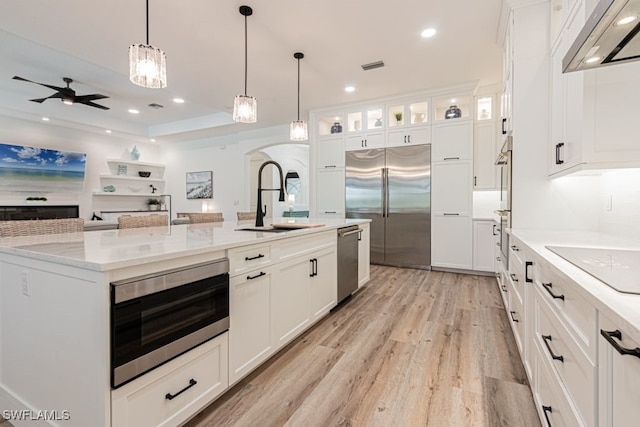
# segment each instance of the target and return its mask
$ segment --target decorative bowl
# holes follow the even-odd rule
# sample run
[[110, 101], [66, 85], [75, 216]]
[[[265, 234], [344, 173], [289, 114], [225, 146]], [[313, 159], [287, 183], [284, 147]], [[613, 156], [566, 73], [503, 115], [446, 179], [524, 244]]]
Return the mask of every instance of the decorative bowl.
[[140, 177], [148, 178], [151, 174], [151, 172], [149, 171], [139, 171], [138, 173]]
[[142, 189], [142, 187], [138, 187], [128, 186], [128, 188], [131, 192], [136, 193], [141, 191]]

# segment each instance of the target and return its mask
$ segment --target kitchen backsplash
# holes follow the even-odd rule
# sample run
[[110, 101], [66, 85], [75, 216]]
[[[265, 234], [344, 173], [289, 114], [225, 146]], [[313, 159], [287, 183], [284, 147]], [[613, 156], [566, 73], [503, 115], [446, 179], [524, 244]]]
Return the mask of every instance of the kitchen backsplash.
[[640, 169], [627, 169], [602, 173], [600, 178], [599, 193], [599, 222], [598, 226], [599, 231], [619, 235], [640, 239]]

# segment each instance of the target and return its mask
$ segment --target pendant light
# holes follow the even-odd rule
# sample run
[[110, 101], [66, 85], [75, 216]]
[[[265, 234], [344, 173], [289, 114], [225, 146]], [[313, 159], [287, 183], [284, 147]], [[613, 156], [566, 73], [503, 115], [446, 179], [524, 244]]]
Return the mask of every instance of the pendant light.
[[300, 63], [300, 59], [304, 58], [304, 54], [300, 52], [294, 53], [294, 58], [297, 59], [298, 65], [298, 75], [297, 98], [297, 120], [292, 121], [290, 125], [290, 140], [295, 141], [304, 141], [308, 140], [307, 122], [300, 120]]
[[252, 15], [252, 8], [248, 6], [240, 6], [239, 10], [241, 15], [245, 16], [245, 70], [244, 91], [244, 95], [237, 95], [234, 100], [233, 120], [237, 122], [246, 123], [255, 123], [257, 120], [257, 101], [255, 97], [249, 96], [247, 94], [247, 17]]
[[146, 0], [146, 44], [134, 44], [129, 47], [129, 57], [130, 79], [134, 84], [144, 87], [151, 88], [163, 88], [167, 86], [166, 71], [166, 56], [164, 52], [158, 48], [149, 45], [149, 0]]

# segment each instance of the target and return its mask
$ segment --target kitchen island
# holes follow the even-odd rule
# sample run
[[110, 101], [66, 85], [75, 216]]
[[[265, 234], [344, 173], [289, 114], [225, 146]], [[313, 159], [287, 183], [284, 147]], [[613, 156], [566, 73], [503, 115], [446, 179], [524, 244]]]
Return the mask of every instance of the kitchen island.
[[[242, 226], [234, 222], [178, 225], [164, 227], [99, 231], [62, 235], [9, 238], [0, 240], [0, 406], [2, 410], [27, 411], [12, 417], [13, 425], [107, 426], [178, 425], [196, 413], [328, 313], [336, 301], [336, 230], [348, 224], [359, 224], [367, 231], [368, 220], [321, 219], [295, 219], [302, 222], [319, 223], [323, 226], [281, 232], [237, 231]], [[200, 264], [223, 258], [229, 258], [230, 330], [116, 389], [111, 388], [111, 283], [165, 271]], [[198, 385], [185, 391], [180, 398], [166, 400], [164, 395], [180, 391], [193, 375], [202, 375]], [[253, 251], [263, 256], [248, 263]], [[257, 275], [261, 278], [248, 284], [246, 279]]]

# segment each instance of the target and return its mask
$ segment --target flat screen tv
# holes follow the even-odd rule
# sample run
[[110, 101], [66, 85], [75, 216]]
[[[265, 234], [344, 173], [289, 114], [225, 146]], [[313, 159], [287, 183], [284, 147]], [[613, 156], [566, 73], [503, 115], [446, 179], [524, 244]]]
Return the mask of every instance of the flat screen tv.
[[50, 149], [0, 143], [0, 190], [15, 191], [31, 191], [61, 193], [72, 192], [82, 192], [84, 183], [86, 154]]

